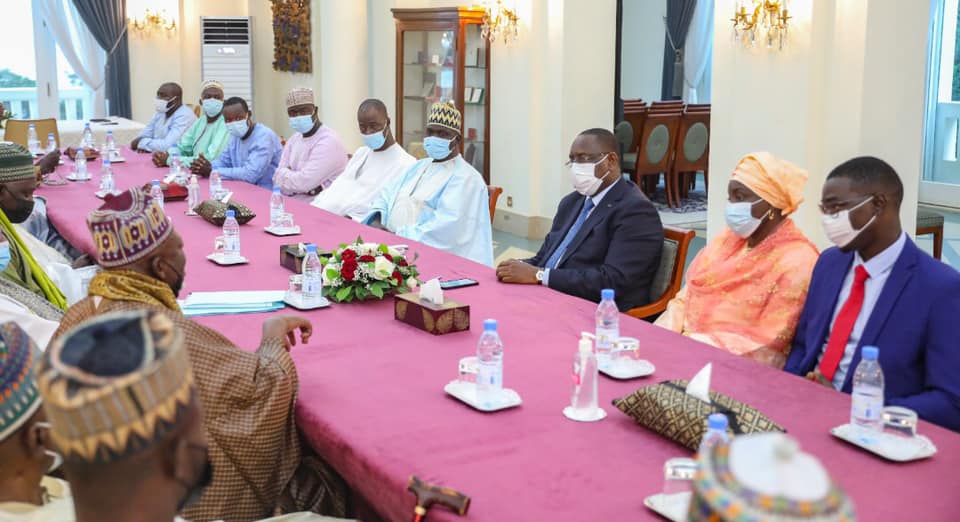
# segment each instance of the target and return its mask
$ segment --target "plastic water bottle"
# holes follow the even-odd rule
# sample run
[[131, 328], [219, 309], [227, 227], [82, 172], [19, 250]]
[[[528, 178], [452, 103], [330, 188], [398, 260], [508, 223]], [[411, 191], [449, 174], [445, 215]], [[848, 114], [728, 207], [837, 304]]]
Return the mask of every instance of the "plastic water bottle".
[[307, 244], [307, 252], [302, 265], [302, 300], [305, 305], [312, 305], [318, 303], [322, 294], [322, 266], [317, 253], [317, 247], [313, 244]]
[[88, 179], [86, 162], [87, 163], [85, 150], [83, 145], [76, 150], [74, 163], [75, 161], [76, 178], [79, 180], [84, 180]]
[[226, 218], [223, 225], [224, 258], [230, 260], [240, 258], [240, 232], [239, 225], [236, 219], [234, 210], [226, 210]]
[[192, 174], [188, 186], [188, 209], [187, 213], [193, 215], [195, 214], [194, 209], [200, 205], [200, 189], [198, 180], [196, 175]]
[[614, 289], [603, 289], [601, 295], [602, 298], [596, 312], [596, 349], [599, 367], [604, 368], [608, 366], [610, 362], [610, 357], [614, 344], [620, 336], [619, 331], [619, 310], [614, 300]]
[[873, 346], [863, 346], [862, 351], [862, 358], [855, 371], [853, 378], [851, 415], [850, 423], [865, 430], [878, 432], [882, 431], [881, 411], [884, 405], [884, 376], [878, 361], [879, 349]]
[[164, 207], [164, 198], [161, 186], [159, 180], [153, 180], [149, 195], [157, 202], [161, 209], [165, 208]]
[[185, 180], [183, 178], [185, 177], [182, 171], [181, 160], [178, 152], [175, 150], [170, 153], [170, 170], [169, 168], [170, 175], [175, 182], [179, 184], [183, 184]]
[[574, 358], [573, 375], [574, 388], [571, 400], [571, 406], [576, 416], [584, 418], [591, 418], [595, 416], [598, 405], [598, 368], [597, 357], [594, 351], [593, 335], [583, 331], [578, 346], [578, 351]]
[[718, 413], [715, 413], [708, 416], [708, 428], [701, 440], [699, 451], [702, 453], [721, 443], [729, 441], [729, 436], [727, 432], [728, 422], [726, 415]]
[[485, 408], [492, 408], [499, 402], [503, 383], [503, 345], [497, 331], [497, 320], [487, 318], [484, 322], [484, 330], [478, 343], [477, 354], [479, 366], [476, 384], [476, 403]]
[[41, 152], [40, 147], [40, 143], [36, 129], [34, 124], [30, 123], [28, 127], [27, 136], [27, 141], [28, 149], [31, 154], [35, 156]]
[[115, 150], [115, 139], [112, 130], [108, 130], [106, 134], [104, 145], [105, 150], [108, 154]]
[[221, 196], [222, 190], [222, 182], [220, 174], [217, 170], [212, 170], [209, 177], [209, 195], [210, 199], [218, 200]]
[[84, 129], [82, 134], [82, 138], [81, 142], [84, 147], [90, 148], [94, 148], [95, 146], [94, 138], [93, 133], [90, 127], [90, 123], [87, 122]]
[[46, 152], [51, 153], [57, 150], [57, 142], [55, 137], [53, 133], [49, 133], [47, 137], [47, 143]]
[[270, 199], [270, 226], [275, 227], [279, 225], [280, 215], [284, 213], [284, 199], [279, 186], [274, 186]]
[[102, 162], [100, 174], [100, 183], [99, 190], [104, 193], [113, 193], [115, 188], [115, 184], [109, 157], [104, 156]]

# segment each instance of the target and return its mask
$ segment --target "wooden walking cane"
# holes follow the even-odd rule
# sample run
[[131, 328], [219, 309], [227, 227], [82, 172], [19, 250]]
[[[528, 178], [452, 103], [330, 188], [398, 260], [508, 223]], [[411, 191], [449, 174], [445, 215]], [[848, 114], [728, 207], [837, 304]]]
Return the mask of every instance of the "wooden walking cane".
[[453, 489], [434, 485], [425, 482], [415, 476], [411, 476], [408, 483], [408, 489], [417, 497], [417, 504], [415, 508], [413, 522], [422, 522], [425, 518], [428, 510], [435, 504], [446, 506], [460, 516], [465, 515], [469, 507], [470, 497]]

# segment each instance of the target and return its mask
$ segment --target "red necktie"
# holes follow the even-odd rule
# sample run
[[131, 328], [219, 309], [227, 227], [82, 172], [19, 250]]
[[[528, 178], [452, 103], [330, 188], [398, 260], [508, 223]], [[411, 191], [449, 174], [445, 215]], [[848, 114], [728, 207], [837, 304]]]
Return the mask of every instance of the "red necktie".
[[819, 371], [828, 381], [832, 381], [846, 348], [850, 336], [863, 305], [865, 288], [865, 281], [870, 277], [863, 265], [858, 265], [855, 270], [855, 278], [849, 295], [836, 318], [828, 341], [826, 350], [819, 367]]

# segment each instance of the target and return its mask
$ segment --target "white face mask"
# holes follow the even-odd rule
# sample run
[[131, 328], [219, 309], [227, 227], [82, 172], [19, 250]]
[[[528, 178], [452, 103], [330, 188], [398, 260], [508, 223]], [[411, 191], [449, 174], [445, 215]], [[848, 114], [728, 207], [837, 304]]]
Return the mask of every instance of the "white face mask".
[[174, 99], [169, 100], [165, 100], [157, 97], [154, 101], [155, 111], [159, 113], [163, 113], [167, 111], [169, 105]]
[[609, 173], [609, 171], [599, 178], [595, 177], [596, 166], [603, 162], [609, 154], [605, 154], [600, 160], [595, 163], [569, 163], [569, 169], [573, 177], [573, 184], [576, 191], [584, 196], [591, 197], [595, 195], [602, 184], [604, 179]]
[[868, 202], [873, 200], [873, 196], [871, 196], [853, 207], [848, 209], [842, 210], [833, 215], [827, 214], [822, 214], [822, 222], [825, 233], [830, 241], [840, 248], [844, 248], [857, 238], [862, 231], [869, 227], [874, 222], [876, 215], [872, 216], [870, 220], [860, 229], [855, 229], [849, 217], [850, 213]]
[[753, 202], [726, 202], [725, 215], [727, 225], [738, 237], [746, 239], [752, 235], [759, 227], [763, 222], [763, 218], [757, 218], [752, 215], [752, 209], [755, 204], [764, 200], [760, 199]]

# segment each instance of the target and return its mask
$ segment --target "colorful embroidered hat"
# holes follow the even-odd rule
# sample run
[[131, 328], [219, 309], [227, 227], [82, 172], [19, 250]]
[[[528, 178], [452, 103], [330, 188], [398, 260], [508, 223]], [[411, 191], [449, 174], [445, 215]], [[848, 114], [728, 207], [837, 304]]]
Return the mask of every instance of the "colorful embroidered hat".
[[225, 93], [225, 90], [223, 84], [217, 80], [212, 79], [204, 81], [201, 85], [200, 92], [202, 92], [209, 87], [213, 87], [219, 89], [221, 93]]
[[315, 105], [314, 93], [312, 89], [303, 87], [296, 87], [290, 90], [286, 98], [286, 108], [288, 109], [295, 106], [306, 105]]
[[51, 436], [66, 460], [102, 463], [117, 460], [147, 449], [176, 429], [190, 406], [193, 392], [193, 377], [182, 334], [163, 312], [138, 310], [101, 315], [76, 326], [49, 347], [37, 368], [37, 381], [46, 414], [52, 426]]
[[26, 333], [13, 321], [0, 325], [0, 442], [4, 441], [33, 416], [40, 406], [41, 400], [37, 388], [33, 368], [34, 363], [41, 357], [40, 351]]
[[139, 188], [134, 187], [116, 196], [108, 196], [103, 205], [88, 215], [87, 223], [97, 249], [99, 265], [108, 268], [124, 266], [143, 258], [156, 249], [169, 237], [172, 231], [172, 224], [158, 204]]
[[0, 141], [0, 183], [4, 183], [36, 178], [32, 155], [21, 145], [13, 142], [5, 141]]
[[462, 117], [460, 111], [450, 102], [437, 102], [432, 105], [430, 111], [428, 118], [428, 125], [436, 125], [444, 127], [454, 131], [461, 136]]

